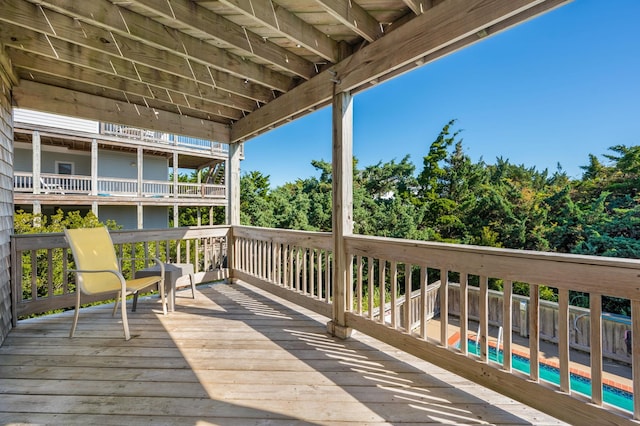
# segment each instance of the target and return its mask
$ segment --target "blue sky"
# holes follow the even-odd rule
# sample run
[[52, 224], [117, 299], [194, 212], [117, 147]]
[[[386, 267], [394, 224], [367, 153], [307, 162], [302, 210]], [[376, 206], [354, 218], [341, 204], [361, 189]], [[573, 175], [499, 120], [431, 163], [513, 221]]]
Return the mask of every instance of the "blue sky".
[[[355, 95], [354, 102], [354, 155], [358, 158], [360, 167], [402, 158], [408, 154], [417, 171], [421, 170], [423, 157], [442, 127], [451, 119], [456, 119], [465, 152], [475, 161], [493, 163], [499, 155], [513, 163], [554, 171], [558, 162], [570, 177], [580, 178], [590, 152], [601, 157], [613, 144], [639, 145], [640, 139], [640, 0], [576, 0], [569, 4], [418, 69]], [[270, 176], [272, 187], [319, 174], [309, 163], [316, 158], [331, 161], [331, 111], [328, 107], [246, 142], [244, 159], [241, 164], [242, 174], [256, 170]]]

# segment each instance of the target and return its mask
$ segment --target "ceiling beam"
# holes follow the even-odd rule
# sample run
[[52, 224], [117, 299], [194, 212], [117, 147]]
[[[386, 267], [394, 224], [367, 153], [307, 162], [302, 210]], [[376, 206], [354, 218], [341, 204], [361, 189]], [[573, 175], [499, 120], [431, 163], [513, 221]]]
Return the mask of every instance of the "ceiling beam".
[[265, 61], [272, 63], [283, 70], [301, 77], [306, 80], [316, 74], [314, 65], [305, 59], [282, 47], [214, 13], [207, 9], [188, 0], [173, 0], [169, 3], [165, 0], [128, 0], [131, 4], [141, 7], [166, 19], [176, 21], [183, 25], [193, 28], [207, 35], [244, 51], [245, 55], [249, 56], [253, 55]]
[[220, 123], [204, 120], [164, 111], [160, 111], [125, 102], [121, 102], [106, 98], [66, 89], [23, 80], [19, 85], [13, 88], [13, 100], [16, 107], [31, 109], [106, 122], [120, 124], [198, 138], [225, 143], [229, 143], [229, 126]]
[[[292, 79], [274, 71], [226, 51], [202, 40], [193, 37], [105, 0], [95, 0], [79, 2], [75, 0], [29, 0], [30, 2], [45, 6], [63, 14], [68, 14], [82, 21], [154, 47], [158, 49], [171, 51], [191, 61], [197, 62], [263, 85], [272, 89], [285, 92], [293, 85]], [[45, 15], [48, 11], [43, 8]]]
[[[18, 69], [19, 74], [23, 81], [35, 81], [42, 84], [65, 89], [75, 92], [79, 92], [133, 105], [134, 107], [151, 108], [159, 112], [167, 112], [203, 120], [221, 123], [225, 125], [229, 124], [231, 120], [220, 116], [218, 114], [206, 112], [203, 106], [197, 103], [191, 104], [188, 106], [182, 106], [176, 102], [168, 102], [164, 99], [156, 98], [153, 99], [144, 97], [137, 94], [128, 94], [121, 91], [92, 85], [88, 83], [74, 80], [67, 80], [62, 77], [37, 72]], [[36, 80], [31, 79], [35, 77]]]
[[[185, 80], [171, 74], [140, 65], [136, 65], [126, 60], [74, 45], [52, 38], [46, 39], [43, 35], [36, 33], [26, 36], [11, 32], [14, 36], [7, 37], [5, 30], [11, 29], [9, 25], [2, 25], [0, 29], [0, 41], [6, 41], [5, 46], [14, 48], [9, 50], [10, 57], [20, 62], [21, 67], [48, 73], [60, 72], [69, 65], [78, 68], [77, 72], [91, 70], [91, 73], [84, 72], [85, 77], [92, 75], [103, 75], [111, 81], [116, 85], [124, 91], [127, 82], [144, 84], [153, 89], [175, 92], [182, 96], [189, 96], [216, 101], [222, 105], [240, 110], [250, 111], [256, 108], [255, 101], [218, 91], [214, 87], [198, 83], [192, 80]], [[30, 56], [19, 56], [24, 51], [30, 52]], [[92, 84], [99, 84], [96, 80]], [[145, 83], [150, 80], [152, 84]], [[13, 38], [17, 39], [14, 43]]]
[[307, 49], [332, 63], [338, 62], [340, 58], [338, 43], [316, 28], [302, 20], [292, 13], [270, 0], [255, 1], [247, 0], [218, 0], [223, 4], [228, 7], [232, 8], [249, 17], [256, 20], [259, 24], [264, 25], [280, 33], [295, 43]]
[[[232, 125], [231, 136], [232, 142], [242, 141], [269, 129], [276, 124], [298, 115], [309, 109], [328, 104], [333, 94], [359, 89], [364, 85], [388, 74], [407, 66], [414, 67], [421, 65], [421, 60], [428, 55], [433, 60], [450, 52], [446, 47], [464, 40], [470, 43], [477, 41], [479, 37], [470, 37], [502, 21], [508, 20], [511, 26], [531, 17], [525, 13], [529, 8], [536, 7], [536, 16], [569, 0], [449, 0], [426, 11], [404, 25], [353, 54], [352, 56], [281, 96]], [[460, 42], [459, 48], [464, 47]]]
[[432, 6], [431, 0], [403, 0], [403, 3], [409, 7], [415, 15], [420, 15]]
[[[23, 44], [29, 44], [35, 39], [42, 39], [43, 43], [42, 49], [54, 55], [48, 40], [61, 40], [113, 55], [120, 61], [124, 59], [158, 70], [162, 73], [172, 73], [178, 76], [188, 78], [213, 87], [212, 91], [223, 90], [235, 95], [224, 94], [241, 108], [249, 111], [255, 108], [255, 100], [265, 103], [273, 98], [273, 92], [268, 88], [222, 72], [218, 70], [167, 51], [144, 45], [142, 42], [131, 40], [90, 24], [82, 23], [75, 19], [53, 11], [47, 11], [46, 17], [37, 6], [24, 2], [14, 2], [10, 0], [0, 0], [0, 8], [3, 12], [0, 16], [0, 20], [7, 23], [0, 28], [0, 35], [18, 48]], [[16, 24], [30, 31], [18, 30]], [[37, 33], [42, 33], [46, 36], [41, 38]], [[41, 54], [47, 54], [39, 50], [34, 50]], [[238, 96], [253, 99], [250, 101]]]
[[383, 31], [380, 23], [354, 1], [334, 0], [315, 0], [322, 8], [348, 28], [368, 41], [372, 42], [383, 35]]
[[[140, 96], [142, 105], [154, 103], [155, 108], [173, 111], [177, 108], [200, 109], [206, 113], [215, 114], [233, 121], [243, 117], [243, 111], [217, 102], [213, 99], [206, 99], [171, 90], [167, 90], [137, 81], [118, 79], [113, 75], [104, 73], [46, 57], [40, 56], [29, 52], [19, 51], [9, 47], [7, 50], [15, 67], [26, 80], [34, 79], [33, 74], [38, 73], [37, 81], [42, 81], [44, 74], [56, 78], [55, 86], [71, 88], [71, 84], [66, 81], [82, 82], [96, 87], [86, 91], [97, 95], [106, 89], [122, 94], [115, 99], [125, 100]], [[73, 90], [81, 90], [77, 85]]]

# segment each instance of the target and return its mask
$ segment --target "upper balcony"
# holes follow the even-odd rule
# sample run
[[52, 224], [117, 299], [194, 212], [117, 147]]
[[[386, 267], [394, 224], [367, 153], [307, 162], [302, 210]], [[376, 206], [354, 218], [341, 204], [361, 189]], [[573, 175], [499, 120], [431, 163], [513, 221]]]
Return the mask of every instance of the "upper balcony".
[[137, 179], [133, 179], [106, 177], [97, 177], [94, 184], [91, 176], [54, 174], [41, 173], [39, 181], [34, 184], [33, 173], [29, 172], [14, 172], [14, 197], [16, 203], [29, 202], [35, 198], [43, 200], [52, 199], [59, 204], [76, 204], [80, 201], [87, 203], [95, 200], [108, 202], [123, 201], [142, 201], [147, 204], [166, 205], [171, 205], [177, 202], [187, 202], [197, 206], [201, 201], [205, 205], [219, 204], [223, 206], [226, 201], [226, 186], [222, 184], [213, 184], [163, 181], [155, 180], [142, 180], [141, 186]]
[[184, 157], [190, 153], [196, 156], [207, 157], [224, 158], [228, 157], [228, 144], [208, 140], [139, 128], [66, 116], [16, 108], [13, 113], [17, 141], [29, 142], [29, 134], [34, 131], [38, 131], [56, 140], [52, 142], [57, 145], [75, 147], [78, 142], [78, 138], [99, 138], [103, 144], [126, 142], [125, 146], [118, 145], [121, 149], [141, 146], [151, 149], [164, 149], [168, 152], [173, 152], [178, 148]]

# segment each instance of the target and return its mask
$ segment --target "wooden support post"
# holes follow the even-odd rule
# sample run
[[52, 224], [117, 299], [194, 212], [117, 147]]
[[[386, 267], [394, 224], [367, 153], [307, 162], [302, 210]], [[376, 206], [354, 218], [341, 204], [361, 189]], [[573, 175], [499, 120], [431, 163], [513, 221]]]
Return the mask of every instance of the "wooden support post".
[[179, 173], [178, 168], [178, 156], [177, 152], [174, 152], [173, 155], [172, 163], [173, 173], [173, 195], [176, 200], [178, 197], [178, 177]]
[[143, 194], [143, 151], [142, 147], [138, 147], [137, 152], [137, 194], [140, 198]]
[[141, 202], [138, 202], [136, 208], [137, 206], [137, 229], [143, 229], [144, 225], [144, 208]]
[[346, 323], [345, 312], [352, 308], [346, 304], [349, 299], [347, 292], [352, 290], [350, 286], [352, 276], [351, 263], [346, 248], [344, 237], [353, 234], [353, 99], [349, 92], [333, 94], [333, 114], [332, 125], [333, 129], [332, 168], [332, 197], [333, 205], [332, 224], [334, 265], [333, 272], [332, 304], [333, 308], [332, 319], [327, 326], [328, 330], [332, 335], [342, 338], [349, 338], [351, 330]]
[[[91, 145], [91, 196], [97, 196], [98, 192], [98, 146], [97, 139], [93, 138]], [[93, 212], [97, 217], [97, 209]]]
[[41, 193], [41, 184], [40, 180], [41, 176], [41, 140], [39, 131], [35, 130], [32, 135], [32, 184], [33, 194], [37, 195]]
[[228, 236], [228, 249], [227, 249], [229, 276], [230, 282], [235, 282], [234, 269], [236, 268], [235, 249], [235, 243], [233, 235], [233, 226], [240, 226], [240, 157], [242, 150], [241, 144], [229, 144], [229, 154], [226, 172], [227, 176], [226, 180], [227, 184], [227, 224], [231, 226], [231, 230]]

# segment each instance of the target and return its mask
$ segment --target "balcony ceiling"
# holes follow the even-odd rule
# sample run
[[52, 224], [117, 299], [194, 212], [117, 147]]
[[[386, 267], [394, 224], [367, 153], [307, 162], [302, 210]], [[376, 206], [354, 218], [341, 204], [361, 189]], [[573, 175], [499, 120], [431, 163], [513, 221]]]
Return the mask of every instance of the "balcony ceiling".
[[334, 93], [349, 91], [356, 92], [422, 65], [565, 3], [570, 0], [90, 0], [0, 0], [0, 66], [8, 70], [14, 79], [13, 98], [16, 106], [158, 130], [229, 143], [240, 142], [329, 104]]

